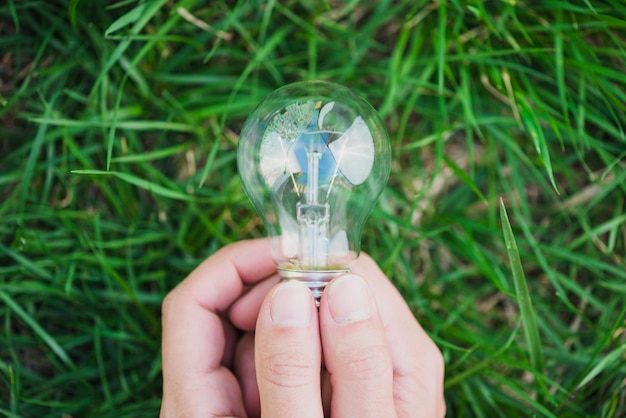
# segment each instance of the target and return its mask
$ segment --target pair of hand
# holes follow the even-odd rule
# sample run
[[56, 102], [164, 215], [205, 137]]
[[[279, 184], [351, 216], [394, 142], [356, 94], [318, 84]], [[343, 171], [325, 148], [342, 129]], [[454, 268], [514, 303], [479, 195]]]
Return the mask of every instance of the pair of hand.
[[324, 291], [318, 313], [311, 293], [305, 285], [295, 282], [278, 282], [267, 239], [240, 242], [224, 248], [205, 261], [168, 295], [163, 304], [163, 367], [164, 389], [161, 417], [313, 417], [440, 417], [444, 415], [443, 380], [444, 367], [440, 351], [422, 329], [399, 294], [371, 258], [363, 254], [353, 266], [353, 273], [334, 278]]

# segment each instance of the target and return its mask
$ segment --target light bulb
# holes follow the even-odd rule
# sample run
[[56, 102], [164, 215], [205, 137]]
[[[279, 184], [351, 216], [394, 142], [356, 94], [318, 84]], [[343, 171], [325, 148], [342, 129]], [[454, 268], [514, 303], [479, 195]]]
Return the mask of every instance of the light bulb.
[[390, 169], [390, 146], [388, 136], [381, 119], [369, 103], [349, 89], [338, 84], [320, 81], [305, 81], [287, 85], [276, 90], [263, 100], [244, 122], [238, 145], [238, 168], [244, 189], [263, 221], [271, 242], [271, 252], [281, 279], [303, 281], [312, 291], [318, 303], [325, 286], [335, 276], [350, 271], [350, 263], [358, 257], [363, 225], [386, 184]]

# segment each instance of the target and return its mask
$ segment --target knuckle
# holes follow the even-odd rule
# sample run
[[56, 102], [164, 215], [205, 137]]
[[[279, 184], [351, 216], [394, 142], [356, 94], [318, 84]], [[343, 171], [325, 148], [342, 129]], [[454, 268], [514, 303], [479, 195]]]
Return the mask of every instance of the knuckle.
[[167, 294], [163, 300], [161, 306], [161, 311], [163, 316], [165, 316], [169, 313], [172, 308], [172, 306], [176, 297], [176, 293], [175, 289], [174, 289]]
[[438, 409], [438, 416], [443, 417], [446, 413], [446, 407], [444, 389], [445, 361], [443, 356], [439, 348], [433, 343], [433, 350], [432, 359], [436, 384], [434, 390], [433, 396], [437, 399]]
[[445, 363], [444, 358], [440, 350], [431, 339], [430, 356], [430, 363], [434, 374], [439, 384], [443, 387], [444, 372], [445, 368]]
[[343, 351], [339, 357], [343, 360], [339, 367], [341, 367], [346, 375], [353, 379], [376, 380], [392, 376], [393, 372], [393, 368], [388, 350], [385, 345], [372, 345], [365, 347], [352, 347]]
[[[429, 339], [429, 343], [423, 345], [419, 351], [414, 354], [413, 359], [419, 359], [395, 371], [394, 381], [398, 382], [403, 389], [393, 394], [398, 402], [415, 406], [417, 401], [424, 409], [430, 411], [430, 416], [443, 417], [446, 412], [446, 406], [444, 392], [444, 369], [445, 365], [444, 358], [440, 350], [433, 341]], [[414, 394], [420, 394], [417, 400]]]
[[319, 367], [313, 367], [313, 362], [305, 356], [292, 352], [281, 351], [277, 353], [267, 353], [262, 356], [260, 368], [262, 371], [261, 376], [270, 383], [280, 387], [300, 387], [310, 384], [316, 373], [319, 373]]
[[190, 305], [195, 302], [194, 295], [189, 292], [185, 287], [183, 282], [178, 285], [169, 291], [163, 299], [161, 303], [161, 314], [163, 318], [174, 312], [181, 309], [181, 307]]

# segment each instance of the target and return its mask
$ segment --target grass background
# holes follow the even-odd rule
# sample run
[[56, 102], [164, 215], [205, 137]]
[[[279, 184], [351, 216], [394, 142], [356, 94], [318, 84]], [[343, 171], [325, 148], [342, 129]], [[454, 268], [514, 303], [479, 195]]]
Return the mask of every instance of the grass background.
[[626, 415], [626, 226], [626, 75], [626, 6], [621, 0], [393, 1], [372, 2], [246, 1], [171, 1], [7, 0], [0, 9], [0, 417], [155, 417], [160, 404], [160, 303], [164, 295], [203, 259], [228, 242], [264, 235], [263, 227], [241, 189], [235, 166], [236, 143], [243, 119], [266, 94], [287, 82], [320, 78], [346, 84], [368, 99], [381, 112], [392, 139], [393, 167], [390, 182], [366, 227], [362, 247], [376, 258], [445, 355], [448, 416], [622, 417]]

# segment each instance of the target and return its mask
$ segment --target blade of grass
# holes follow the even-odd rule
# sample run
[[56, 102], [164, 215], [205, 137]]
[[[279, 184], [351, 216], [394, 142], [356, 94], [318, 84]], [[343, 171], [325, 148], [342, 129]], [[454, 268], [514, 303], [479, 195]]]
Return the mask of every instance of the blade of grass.
[[624, 360], [622, 358], [626, 352], [626, 345], [622, 345], [612, 351], [601, 359], [597, 364], [583, 379], [578, 385], [575, 389], [580, 389], [589, 383], [593, 379], [606, 370], [612, 368], [615, 364], [622, 365]]
[[462, 372], [450, 377], [445, 381], [444, 388], [448, 389], [464, 381], [488, 367], [498, 356], [507, 351], [513, 342], [521, 323], [518, 324], [513, 331], [507, 340], [500, 349], [491, 355], [486, 359]]
[[517, 101], [520, 105], [519, 108], [520, 116], [526, 129], [531, 137], [537, 153], [541, 159], [545, 167], [546, 172], [554, 189], [558, 195], [559, 191], [557, 186], [551, 162], [549, 147], [546, 142], [546, 137], [535, 112], [527, 101], [525, 97], [517, 97]]
[[448, 157], [444, 154], [443, 159], [445, 163], [463, 183], [465, 183], [480, 199], [483, 203], [487, 204], [488, 202], [486, 198], [478, 188], [473, 180], [453, 161]]
[[0, 252], [6, 254], [25, 269], [33, 273], [40, 278], [48, 281], [52, 280], [52, 274], [38, 265], [34, 262], [21, 254], [4, 245], [4, 244], [0, 242]]
[[502, 225], [503, 234], [509, 260], [517, 298], [517, 302], [520, 310], [523, 324], [524, 333], [529, 352], [531, 364], [536, 373], [536, 376], [539, 380], [544, 372], [544, 359], [542, 345], [537, 324], [536, 312], [534, 311], [532, 302], [522, 265], [516, 241], [511, 227], [503, 200], [501, 198], [500, 203], [500, 214]]
[[108, 175], [112, 176], [150, 192], [167, 198], [180, 200], [191, 201], [195, 199], [194, 197], [179, 191], [166, 188], [160, 185], [138, 177], [134, 175], [122, 172], [97, 170], [84, 169], [82, 170], [71, 170], [72, 174], [101, 176]]
[[94, 335], [93, 335], [95, 351], [94, 355], [96, 359], [98, 371], [99, 372], [102, 390], [105, 400], [105, 408], [110, 408], [111, 404], [111, 393], [109, 383], [108, 383], [102, 347], [102, 331], [103, 325], [100, 318], [96, 316], [94, 327]]
[[[23, 212], [27, 194], [31, 186], [31, 180], [34, 175], [37, 160], [45, 139], [49, 124], [44, 122], [38, 127], [24, 172], [24, 177], [20, 184], [21, 190], [19, 201], [18, 211], [21, 215]], [[52, 98], [49, 103], [45, 104], [45, 109], [44, 119], [50, 119], [55, 104], [60, 92], [57, 92]]]
[[145, 13], [148, 3], [142, 3], [137, 6], [126, 13], [110, 24], [108, 28], [104, 31], [104, 36], [107, 37], [112, 33], [117, 31], [129, 25], [137, 22]]
[[0, 299], [4, 301], [7, 307], [9, 308], [29, 326], [35, 333], [51, 350], [62, 362], [72, 370], [76, 370], [76, 367], [71, 359], [66, 352], [52, 336], [30, 315], [12, 298], [4, 291], [0, 290]]
[[153, 151], [146, 152], [139, 154], [133, 154], [123, 155], [118, 157], [112, 158], [112, 162], [119, 163], [127, 163], [142, 162], [151, 161], [168, 157], [177, 154], [190, 148], [190, 144], [185, 143], [162, 149], [158, 149]]
[[82, 120], [76, 120], [65, 118], [35, 117], [28, 120], [34, 123], [70, 127], [94, 127], [105, 128], [114, 125], [119, 129], [124, 129], [142, 131], [171, 131], [191, 133], [198, 133], [202, 132], [202, 127], [194, 126], [188, 124], [165, 121], [147, 120], [117, 121], [116, 126], [114, 120], [108, 121]]
[[[95, 93], [106, 75], [114, 65], [120, 58], [132, 43], [132, 39], [124, 39], [116, 48], [105, 63], [92, 87], [90, 95], [91, 96]], [[140, 17], [133, 25], [130, 31], [133, 34], [138, 34], [148, 23], [167, 1], [168, 0], [154, 0]]]

